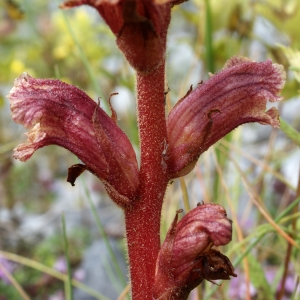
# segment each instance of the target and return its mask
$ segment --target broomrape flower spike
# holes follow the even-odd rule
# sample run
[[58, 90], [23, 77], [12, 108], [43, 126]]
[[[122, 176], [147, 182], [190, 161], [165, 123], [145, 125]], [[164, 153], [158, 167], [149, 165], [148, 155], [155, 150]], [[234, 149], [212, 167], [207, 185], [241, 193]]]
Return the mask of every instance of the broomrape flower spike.
[[156, 268], [155, 282], [153, 295], [155, 299], [178, 299], [182, 300], [186, 299], [191, 291], [204, 280], [212, 281], [220, 279], [229, 280], [231, 275], [236, 277], [233, 267], [227, 257], [211, 247], [215, 246], [226, 245], [231, 241], [232, 233], [232, 222], [228, 219], [225, 211], [221, 206], [214, 204], [204, 204], [198, 206], [187, 214], [178, 223], [178, 214], [183, 210], [177, 211], [175, 218], [169, 230], [159, 253]]
[[127, 137], [117, 125], [117, 116], [109, 100], [112, 113], [110, 117], [80, 89], [57, 80], [32, 78], [26, 73], [15, 80], [15, 85], [9, 95], [13, 120], [29, 129], [28, 140], [15, 149], [14, 157], [22, 161], [29, 159], [38, 148], [53, 144], [66, 148], [75, 154], [82, 162], [69, 167], [67, 180], [74, 186], [77, 177], [87, 169], [102, 181], [111, 199], [124, 210], [129, 263], [132, 300], [173, 299], [186, 299], [190, 291], [204, 280], [213, 281], [219, 279], [227, 280], [236, 275], [228, 258], [212, 247], [228, 244], [231, 239], [231, 222], [221, 206], [212, 204], [200, 205], [186, 215], [178, 222], [178, 212], [162, 246], [160, 242], [160, 220], [164, 196], [169, 180], [188, 174], [194, 167], [200, 155], [237, 126], [253, 121], [279, 128], [278, 112], [274, 107], [266, 111], [266, 100], [277, 101], [281, 99], [279, 95], [284, 85], [285, 74], [282, 67], [268, 60], [260, 63], [253, 62], [246, 58], [236, 57], [229, 60], [222, 71], [187, 92], [177, 103], [166, 118], [165, 111], [165, 59], [167, 32], [171, 17], [171, 7], [185, 1], [178, 0], [67, 0], [60, 7], [67, 8], [87, 4], [97, 10], [115, 35], [117, 45], [136, 72], [137, 108], [141, 158], [139, 170], [133, 147]]

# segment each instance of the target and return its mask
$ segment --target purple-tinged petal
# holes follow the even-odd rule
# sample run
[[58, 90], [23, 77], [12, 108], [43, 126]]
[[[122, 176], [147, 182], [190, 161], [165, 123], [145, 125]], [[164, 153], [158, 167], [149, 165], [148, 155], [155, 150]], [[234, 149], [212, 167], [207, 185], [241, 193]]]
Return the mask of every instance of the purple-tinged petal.
[[[12, 119], [30, 130], [27, 134], [29, 140], [15, 148], [14, 157], [22, 161], [28, 160], [36, 150], [42, 147], [53, 144], [66, 148], [75, 154], [85, 165], [87, 169], [102, 180], [113, 199], [117, 204], [124, 205], [134, 198], [139, 185], [138, 168], [135, 154], [130, 142], [124, 133], [108, 115], [90, 98], [82, 90], [58, 80], [44, 79], [35, 79], [25, 73], [15, 80], [14, 86], [9, 95], [11, 103]], [[73, 175], [73, 184], [77, 176]]]
[[178, 222], [178, 211], [174, 220], [170, 227], [165, 240], [161, 248], [157, 261], [153, 299], [187, 299], [189, 292], [204, 280], [211, 281], [221, 279], [228, 280], [232, 276], [236, 276], [234, 269], [227, 257], [211, 247], [225, 245], [231, 241], [232, 232], [231, 221], [227, 218], [225, 210], [221, 206], [214, 204], [205, 204], [197, 207], [191, 211]]
[[169, 168], [172, 177], [177, 177], [185, 175], [191, 171], [200, 155], [216, 142], [238, 126], [245, 123], [254, 122], [258, 122], [261, 124], [269, 124], [275, 128], [280, 127], [278, 111], [274, 107], [266, 111], [266, 104], [267, 100], [274, 102], [282, 99], [279, 95], [284, 85], [285, 79], [285, 74], [282, 66], [273, 63], [269, 60], [260, 63], [252, 62], [246, 58], [234, 57], [226, 63], [225, 68], [219, 73], [211, 76], [209, 80], [204, 83], [198, 85], [197, 88], [176, 104], [169, 115], [167, 125], [168, 129], [169, 151]]

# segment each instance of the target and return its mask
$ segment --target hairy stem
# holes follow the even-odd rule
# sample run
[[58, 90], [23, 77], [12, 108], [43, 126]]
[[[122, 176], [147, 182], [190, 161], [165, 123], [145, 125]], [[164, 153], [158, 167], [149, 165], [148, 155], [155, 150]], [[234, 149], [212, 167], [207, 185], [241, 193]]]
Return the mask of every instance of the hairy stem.
[[162, 204], [168, 181], [168, 177], [166, 167], [166, 148], [167, 142], [164, 91], [164, 64], [155, 71], [147, 75], [141, 74], [137, 74], [137, 97], [138, 121], [140, 137], [141, 151], [140, 183], [139, 198], [134, 205], [125, 211], [126, 230], [132, 290], [132, 299], [152, 299], [152, 290], [154, 281], [155, 267], [156, 261], [160, 247], [160, 224]]

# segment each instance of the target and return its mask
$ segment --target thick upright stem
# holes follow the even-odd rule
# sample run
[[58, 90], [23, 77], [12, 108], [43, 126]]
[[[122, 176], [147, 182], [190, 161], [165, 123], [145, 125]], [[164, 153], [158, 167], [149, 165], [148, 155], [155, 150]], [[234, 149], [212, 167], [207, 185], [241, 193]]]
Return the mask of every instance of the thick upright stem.
[[141, 150], [141, 157], [140, 180], [139, 198], [134, 206], [125, 211], [126, 229], [130, 267], [130, 272], [132, 288], [132, 299], [136, 300], [143, 299], [152, 299], [152, 290], [154, 281], [155, 267], [156, 261], [160, 247], [160, 221], [162, 204], [168, 180], [168, 176], [166, 170], [166, 148], [167, 143], [165, 111], [164, 90], [164, 64], [155, 71], [147, 75], [138, 74], [137, 77], [138, 120], [140, 136]]

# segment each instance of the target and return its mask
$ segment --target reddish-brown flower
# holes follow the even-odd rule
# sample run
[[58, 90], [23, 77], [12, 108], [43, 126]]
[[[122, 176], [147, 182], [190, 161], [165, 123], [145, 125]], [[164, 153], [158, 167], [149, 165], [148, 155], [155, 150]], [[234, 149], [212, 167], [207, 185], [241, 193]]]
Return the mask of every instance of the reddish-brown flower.
[[259, 63], [253, 62], [246, 58], [240, 57], [234, 57], [227, 62], [223, 70], [219, 73], [214, 75], [206, 82], [198, 85], [194, 91], [189, 91], [186, 97], [177, 103], [169, 114], [167, 123], [169, 144], [169, 170], [172, 177], [177, 177], [185, 175], [191, 171], [200, 155], [216, 142], [238, 126], [245, 123], [254, 122], [258, 122], [262, 124], [269, 124], [274, 127], [279, 127], [279, 116], [278, 112], [274, 107], [265, 112], [267, 100], [274, 102], [282, 99], [279, 95], [284, 85], [285, 79], [285, 75], [282, 65], [272, 64], [271, 60]]
[[15, 148], [14, 157], [22, 161], [28, 160], [37, 149], [49, 145], [54, 144], [68, 149], [80, 158], [84, 165], [75, 165], [69, 169], [69, 180], [73, 185], [77, 176], [86, 169], [93, 173], [102, 180], [108, 192], [116, 203], [122, 206], [129, 204], [131, 200], [135, 198], [139, 183], [139, 173], [135, 153], [129, 140], [115, 122], [115, 118], [111, 118], [90, 98], [82, 90], [58, 80], [44, 79], [35, 79], [25, 73], [15, 80], [14, 86], [9, 95], [11, 105], [12, 117], [16, 123], [19, 123], [30, 130], [27, 134], [29, 140]]
[[148, 73], [154, 70], [164, 62], [166, 46], [166, 37], [171, 15], [171, 8], [176, 4], [183, 2], [179, 0], [161, 0], [157, 1], [145, 0], [68, 0], [60, 7], [67, 8], [77, 6], [84, 4], [89, 5], [97, 9], [100, 14], [115, 35], [117, 44], [120, 49], [124, 54], [129, 63], [139, 72]]
[[226, 245], [231, 241], [232, 231], [231, 221], [227, 218], [225, 210], [221, 206], [214, 204], [204, 204], [198, 206], [187, 214], [177, 224], [178, 218], [178, 212], [168, 232], [165, 240], [162, 246], [158, 257], [156, 269], [154, 293], [154, 299], [187, 299], [189, 292], [204, 280], [210, 281], [220, 279], [228, 280], [231, 276], [235, 276], [233, 267], [227, 257], [211, 247], [215, 246]]

